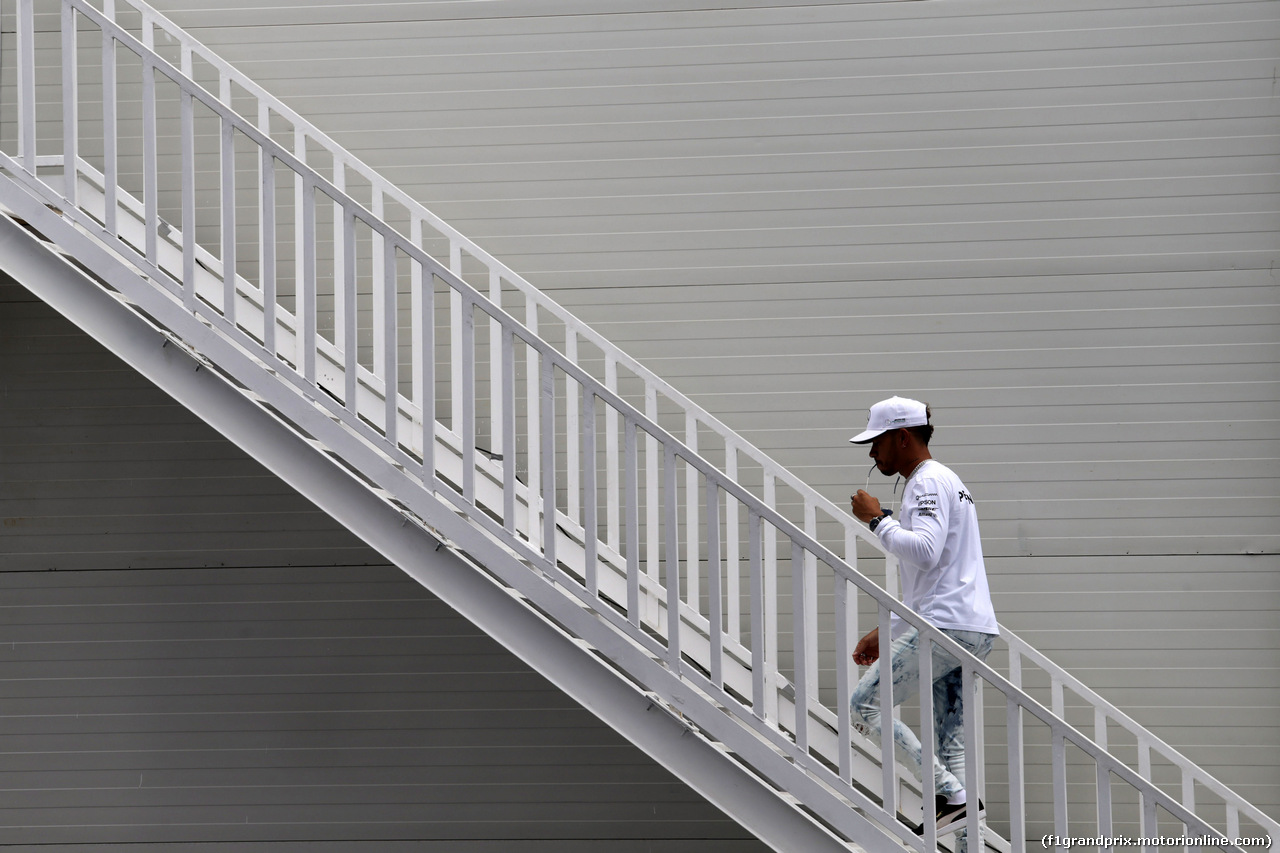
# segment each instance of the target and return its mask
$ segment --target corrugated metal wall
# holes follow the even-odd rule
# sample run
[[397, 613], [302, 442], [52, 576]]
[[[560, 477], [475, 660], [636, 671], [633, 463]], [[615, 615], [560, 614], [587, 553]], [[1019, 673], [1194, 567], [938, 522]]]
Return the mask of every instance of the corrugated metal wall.
[[709, 853], [764, 849], [734, 823], [586, 711], [44, 305], [4, 278], [0, 293], [0, 846], [40, 850], [171, 849], [234, 842], [236, 850], [526, 852], [667, 850]]
[[[1274, 815], [1280, 803], [1280, 570], [1277, 558], [1280, 312], [1272, 271], [1277, 253], [1280, 124], [1275, 85], [1280, 7], [1269, 0], [1156, 0], [833, 3], [749, 2], [713, 9], [692, 0], [601, 5], [584, 0], [370, 3], [283, 0], [265, 7], [192, 0], [159, 0], [157, 6], [439, 214], [840, 503], [866, 479], [866, 464], [844, 443], [873, 401], [896, 391], [929, 400], [937, 418], [936, 455], [954, 465], [978, 499], [1001, 620]], [[1046, 816], [1047, 784], [1028, 792]]]

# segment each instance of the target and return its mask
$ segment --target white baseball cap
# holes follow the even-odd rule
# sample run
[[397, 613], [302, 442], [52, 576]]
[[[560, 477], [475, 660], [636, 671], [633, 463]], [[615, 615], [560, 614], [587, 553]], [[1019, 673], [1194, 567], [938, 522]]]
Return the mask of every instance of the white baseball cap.
[[850, 439], [851, 443], [867, 443], [886, 431], [906, 427], [927, 425], [928, 421], [927, 406], [923, 403], [912, 399], [895, 396], [871, 405], [867, 429]]

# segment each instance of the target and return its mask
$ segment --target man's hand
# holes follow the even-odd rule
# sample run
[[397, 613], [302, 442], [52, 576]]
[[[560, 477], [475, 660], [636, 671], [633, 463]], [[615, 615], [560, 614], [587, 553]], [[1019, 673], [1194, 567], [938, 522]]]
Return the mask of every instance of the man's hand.
[[875, 663], [879, 656], [878, 627], [862, 637], [857, 644], [852, 656], [857, 665], [869, 665]]
[[873, 519], [882, 515], [882, 509], [879, 500], [864, 490], [860, 489], [851, 498], [851, 504], [852, 514], [861, 521], [869, 522]]

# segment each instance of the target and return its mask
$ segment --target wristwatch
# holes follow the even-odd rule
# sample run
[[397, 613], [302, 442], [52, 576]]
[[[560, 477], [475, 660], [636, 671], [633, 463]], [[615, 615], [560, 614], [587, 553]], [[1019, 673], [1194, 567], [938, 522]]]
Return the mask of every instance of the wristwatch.
[[887, 509], [881, 509], [881, 515], [873, 519], [868, 523], [870, 532], [875, 532], [876, 528], [883, 519], [892, 515], [894, 511]]

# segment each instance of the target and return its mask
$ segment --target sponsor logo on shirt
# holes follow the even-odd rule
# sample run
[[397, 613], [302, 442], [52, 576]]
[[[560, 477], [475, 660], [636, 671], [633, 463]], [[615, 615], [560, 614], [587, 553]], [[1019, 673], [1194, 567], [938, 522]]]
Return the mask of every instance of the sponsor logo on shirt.
[[960, 490], [958, 493], [959, 501], [967, 502], [974, 506], [974, 502], [971, 496], [964, 490]]

